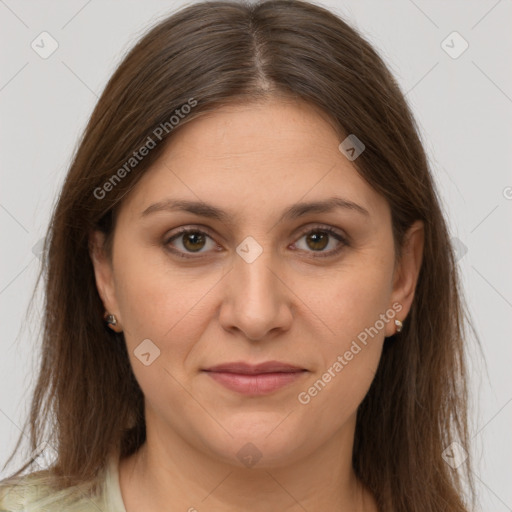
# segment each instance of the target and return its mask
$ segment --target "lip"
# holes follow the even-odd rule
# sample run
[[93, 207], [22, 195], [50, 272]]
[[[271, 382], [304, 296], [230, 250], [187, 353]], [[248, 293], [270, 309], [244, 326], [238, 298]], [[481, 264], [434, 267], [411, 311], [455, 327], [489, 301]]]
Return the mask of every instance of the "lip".
[[294, 382], [298, 379], [302, 377], [307, 370], [290, 364], [277, 361], [269, 361], [254, 365], [243, 362], [234, 362], [221, 364], [202, 370], [211, 378], [228, 389], [242, 394], [256, 396], [268, 394], [276, 391]]
[[251, 364], [241, 361], [224, 363], [205, 369], [205, 371], [215, 372], [232, 373], [252, 375], [270, 373], [290, 373], [304, 370], [304, 369], [290, 364], [278, 361], [268, 361], [257, 364]]

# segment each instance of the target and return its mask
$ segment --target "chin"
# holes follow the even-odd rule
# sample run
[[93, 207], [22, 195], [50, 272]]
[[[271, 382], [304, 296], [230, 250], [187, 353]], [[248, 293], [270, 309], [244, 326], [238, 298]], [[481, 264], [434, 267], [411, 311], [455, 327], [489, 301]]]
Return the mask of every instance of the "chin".
[[291, 464], [306, 455], [308, 440], [311, 441], [311, 436], [307, 436], [304, 428], [294, 422], [291, 418], [283, 421], [286, 415], [274, 413], [265, 414], [260, 412], [239, 414], [233, 421], [225, 421], [221, 422], [228, 432], [220, 438], [203, 440], [217, 459], [223, 459], [227, 464], [254, 469], [263, 469], [274, 468]]

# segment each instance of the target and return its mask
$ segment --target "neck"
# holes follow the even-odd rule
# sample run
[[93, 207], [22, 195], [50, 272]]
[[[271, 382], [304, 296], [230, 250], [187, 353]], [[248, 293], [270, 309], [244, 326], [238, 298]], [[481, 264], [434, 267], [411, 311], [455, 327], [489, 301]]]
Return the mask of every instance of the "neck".
[[153, 512], [157, 510], [199, 512], [206, 510], [213, 512], [236, 512], [243, 510], [254, 512], [265, 512], [269, 510], [300, 511], [349, 510], [353, 512], [373, 512], [377, 510], [374, 500], [357, 479], [352, 468], [351, 460], [355, 417], [314, 453], [297, 460], [290, 460], [281, 465], [274, 464], [270, 467], [263, 464], [263, 459], [252, 467], [240, 467], [221, 461], [219, 457], [192, 446], [174, 433], [166, 431], [165, 439], [161, 434], [163, 430], [148, 428], [146, 441], [137, 452], [119, 463], [119, 481], [127, 512]]

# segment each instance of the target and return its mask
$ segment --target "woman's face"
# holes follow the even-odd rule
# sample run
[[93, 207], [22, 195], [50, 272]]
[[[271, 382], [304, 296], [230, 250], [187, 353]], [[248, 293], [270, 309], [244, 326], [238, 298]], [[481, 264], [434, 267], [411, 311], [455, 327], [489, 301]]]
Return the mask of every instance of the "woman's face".
[[[107, 311], [115, 314], [126, 341], [134, 373], [145, 396], [148, 437], [172, 444], [173, 440], [208, 455], [235, 464], [275, 466], [305, 457], [332, 441], [351, 440], [357, 408], [367, 392], [379, 363], [384, 338], [395, 333], [394, 318], [404, 320], [409, 310], [421, 261], [422, 230], [411, 231], [411, 251], [404, 250], [403, 264], [395, 269], [390, 207], [363, 179], [338, 147], [342, 141], [324, 116], [304, 103], [274, 100], [264, 103], [225, 107], [179, 127], [158, 163], [149, 170], [122, 204], [115, 230], [111, 263], [99, 255], [94, 256], [97, 285]], [[308, 207], [309, 203], [324, 203], [326, 207]], [[178, 234], [185, 227], [193, 233]]]

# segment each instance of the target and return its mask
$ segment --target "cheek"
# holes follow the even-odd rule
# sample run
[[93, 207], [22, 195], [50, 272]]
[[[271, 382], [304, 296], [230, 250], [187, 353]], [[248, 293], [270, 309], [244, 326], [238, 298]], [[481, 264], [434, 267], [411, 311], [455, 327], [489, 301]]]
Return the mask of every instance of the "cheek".
[[329, 329], [323, 329], [325, 336], [319, 336], [316, 345], [319, 363], [310, 379], [299, 391], [297, 398], [304, 415], [316, 424], [321, 424], [325, 432], [333, 432], [353, 415], [364, 398], [373, 380], [380, 361], [387, 322], [393, 322], [394, 312], [388, 307], [389, 293], [386, 274], [373, 271], [362, 274], [351, 273], [339, 278], [317, 302], [314, 308]]
[[209, 319], [205, 309], [208, 303], [208, 294], [215, 292], [215, 286], [222, 286], [222, 272], [201, 272], [196, 269], [185, 269], [181, 271], [162, 260], [162, 258], [151, 261], [149, 252], [141, 251], [131, 251], [129, 256], [118, 263], [116, 294], [123, 320], [123, 327], [127, 344], [133, 356], [133, 351], [144, 339], [150, 339], [162, 353], [172, 351], [172, 363], [182, 363], [194, 342], [199, 337]]
[[[309, 317], [314, 313], [322, 322], [325, 339], [331, 341], [340, 349], [348, 341], [356, 337], [361, 331], [374, 325], [381, 314], [385, 313], [389, 306], [391, 287], [392, 268], [391, 261], [384, 261], [370, 255], [362, 255], [353, 263], [347, 264], [332, 272], [321, 277], [315, 281], [316, 291], [312, 291], [311, 285], [313, 281], [306, 279], [297, 282], [296, 293], [301, 297], [305, 297], [304, 301], [311, 311]], [[379, 323], [380, 328], [384, 331]]]
[[189, 355], [205, 328], [205, 322], [209, 321], [204, 311], [208, 291], [220, 279], [206, 276], [200, 280], [191, 279], [184, 273], [169, 272], [168, 268], [161, 268], [145, 265], [146, 270], [129, 272], [129, 266], [126, 267], [127, 272], [123, 275], [119, 301], [126, 344], [135, 377], [142, 389], [148, 403], [165, 415], [169, 404], [174, 408], [185, 409], [188, 394], [183, 392], [182, 383], [187, 382]]
[[321, 331], [323, 335], [318, 337], [317, 349], [322, 362], [308, 385], [315, 387], [303, 389], [309, 396], [305, 398], [324, 406], [335, 403], [343, 406], [339, 411], [340, 415], [356, 408], [366, 393], [372, 381], [379, 363], [387, 324], [393, 322], [394, 312], [389, 305], [392, 262], [389, 258], [385, 261], [376, 256], [368, 254], [360, 257], [357, 262], [338, 271], [331, 276], [322, 280], [324, 285], [321, 292], [307, 295], [307, 304], [318, 316], [322, 321]]

